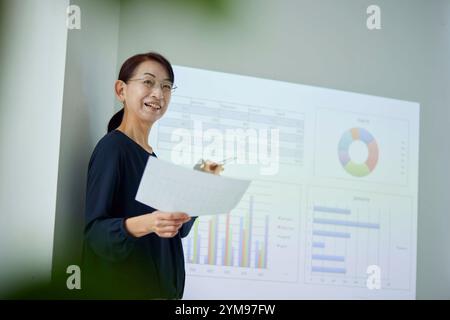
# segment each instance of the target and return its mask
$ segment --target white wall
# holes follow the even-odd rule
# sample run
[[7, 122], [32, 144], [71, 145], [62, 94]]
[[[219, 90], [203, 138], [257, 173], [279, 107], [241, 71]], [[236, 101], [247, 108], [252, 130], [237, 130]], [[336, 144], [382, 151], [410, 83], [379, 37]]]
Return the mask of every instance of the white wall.
[[[446, 168], [450, 160], [450, 147], [445, 138], [450, 124], [450, 76], [449, 21], [450, 17], [449, 0], [343, 0], [292, 0], [274, 1], [268, 0], [226, 1], [225, 12], [207, 15], [198, 6], [136, 0], [121, 1], [119, 52], [119, 62], [137, 52], [156, 50], [166, 55], [175, 64], [338, 89], [419, 102], [421, 106], [420, 165], [417, 298], [450, 298], [450, 254], [445, 244], [450, 243], [450, 209], [449, 185], [450, 171]], [[366, 9], [371, 3], [381, 6], [382, 30], [370, 32], [366, 27]]]
[[53, 274], [56, 285], [60, 287], [65, 285], [66, 269], [68, 265], [80, 265], [82, 249], [84, 218], [84, 203], [88, 161], [95, 145], [106, 132], [107, 123], [114, 112], [114, 102], [113, 85], [117, 76], [115, 72], [117, 57], [119, 20], [119, 1], [105, 0], [77, 0], [70, 3], [80, 7], [81, 13], [81, 30], [70, 30], [68, 35], [67, 54], [61, 132], [61, 147], [59, 159], [58, 181], [55, 230], [55, 248], [53, 258]]
[[65, 17], [65, 11], [69, 1], [41, 0], [23, 0], [19, 1], [0, 1], [1, 10], [0, 29], [1, 34], [0, 79], [0, 178], [0, 298], [12, 287], [23, 283], [28, 285], [38, 280], [50, 280], [55, 212], [59, 148], [60, 150], [60, 132], [67, 33]]
[[448, 228], [450, 224], [450, 171], [446, 168], [450, 161], [450, 144], [448, 140], [448, 132], [450, 125], [450, 0], [427, 1], [418, 15], [428, 23], [418, 24], [422, 38], [416, 41], [421, 41], [421, 50], [413, 55], [422, 56], [417, 58], [417, 67], [420, 71], [409, 81], [420, 84], [410, 89], [419, 91], [422, 104], [421, 121], [419, 205], [418, 256], [418, 273], [417, 278], [418, 298], [437, 298], [450, 299], [450, 251], [447, 246], [450, 241], [450, 233]]

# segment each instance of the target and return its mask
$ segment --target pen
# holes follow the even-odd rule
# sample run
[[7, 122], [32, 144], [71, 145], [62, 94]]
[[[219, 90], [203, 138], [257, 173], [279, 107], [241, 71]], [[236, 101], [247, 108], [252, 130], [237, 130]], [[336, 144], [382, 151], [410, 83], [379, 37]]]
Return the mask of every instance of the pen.
[[222, 161], [217, 163], [219, 165], [223, 165], [228, 162], [232, 160], [238, 159], [237, 158], [236, 156], [234, 157], [227, 158], [223, 160]]
[[[204, 159], [200, 159], [202, 160], [200, 161], [195, 165], [194, 169], [201, 169], [205, 167], [206, 161]], [[222, 166], [226, 163], [230, 162], [232, 160], [237, 159], [236, 155], [235, 157], [233, 157], [227, 158], [219, 162], [217, 162], [217, 165], [221, 165]]]

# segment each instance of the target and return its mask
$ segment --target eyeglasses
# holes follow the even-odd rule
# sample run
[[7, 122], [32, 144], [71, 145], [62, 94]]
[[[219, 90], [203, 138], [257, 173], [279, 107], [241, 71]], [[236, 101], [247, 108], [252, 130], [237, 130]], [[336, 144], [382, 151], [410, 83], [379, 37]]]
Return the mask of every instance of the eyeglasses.
[[[153, 89], [158, 82], [156, 79], [150, 77], [146, 77], [144, 78], [130, 79], [127, 81], [142, 81], [141, 83], [146, 87], [149, 89]], [[169, 94], [173, 92], [174, 92], [177, 87], [172, 84], [172, 82], [166, 80], [159, 82], [159, 83], [161, 90], [164, 94]]]

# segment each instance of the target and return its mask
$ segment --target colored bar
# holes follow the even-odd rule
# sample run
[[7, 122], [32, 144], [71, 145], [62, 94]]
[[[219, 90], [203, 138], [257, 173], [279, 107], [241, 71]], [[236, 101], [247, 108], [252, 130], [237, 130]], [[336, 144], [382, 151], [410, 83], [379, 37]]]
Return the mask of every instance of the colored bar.
[[191, 262], [193, 261], [191, 255], [192, 243], [193, 239], [191, 238], [189, 238], [187, 242], [187, 259], [186, 259], [189, 263], [193, 263]]
[[259, 245], [258, 241], [256, 241], [255, 246], [255, 257], [254, 255], [255, 268], [258, 268], [259, 266]]
[[325, 243], [323, 242], [313, 242], [312, 245], [313, 248], [325, 248]]
[[234, 256], [233, 251], [234, 253], [233, 247], [231, 247], [231, 254], [232, 252], [231, 256], [231, 260], [230, 265], [233, 266], [234, 266]]
[[347, 209], [339, 208], [328, 207], [322, 206], [314, 206], [313, 209], [313, 211], [318, 212], [330, 213], [343, 214], [351, 214], [351, 210]]
[[213, 252], [214, 256], [213, 260], [213, 264], [217, 264], [218, 258], [217, 260], [218, 252], [218, 227], [219, 223], [218, 218], [216, 215], [214, 218], [214, 245]]
[[230, 232], [229, 228], [230, 220], [230, 213], [227, 214], [226, 222], [225, 241], [224, 260], [223, 264], [225, 265], [229, 265], [230, 255], [230, 249], [231, 245], [230, 240]]
[[193, 226], [194, 227], [193, 238], [193, 255], [192, 259], [194, 262], [195, 263], [199, 263], [199, 246], [198, 231], [199, 219], [196, 219]]
[[261, 249], [260, 252], [260, 253], [258, 257], [258, 268], [262, 269], [263, 267], [264, 269], [263, 262], [263, 254]]
[[217, 227], [218, 225], [217, 220], [217, 216], [214, 216], [209, 222], [209, 231], [208, 252], [208, 263], [212, 265], [215, 265], [217, 260]]
[[335, 273], [344, 274], [346, 273], [346, 269], [342, 268], [325, 267], [317, 266], [312, 266], [311, 272], [331, 273]]
[[244, 218], [240, 217], [240, 221], [239, 236], [239, 242], [238, 261], [238, 265], [242, 267], [243, 266], [243, 262], [244, 238], [243, 223], [243, 219]]
[[331, 261], [345, 261], [345, 257], [343, 256], [329, 255], [313, 254], [312, 256], [312, 260], [316, 260]]
[[230, 228], [229, 244], [228, 249], [228, 265], [231, 266], [233, 265], [233, 253], [232, 238], [233, 237], [232, 233], [232, 229]]
[[357, 227], [361, 228], [378, 229], [380, 228], [380, 225], [375, 223], [356, 222], [352, 221], [347, 221], [328, 219], [319, 218], [315, 218], [314, 217], [313, 222], [318, 224], [335, 225], [342, 226]]
[[222, 239], [222, 265], [225, 266], [227, 265], [226, 254], [226, 249], [227, 251], [226, 244], [226, 238]]
[[246, 230], [243, 229], [242, 232], [242, 240], [243, 238], [241, 251], [242, 255], [241, 260], [241, 265], [242, 267], [246, 267], [246, 240], [247, 236], [246, 234]]
[[208, 256], [207, 254], [208, 260], [208, 264], [212, 264], [213, 254], [212, 250], [213, 248], [213, 218], [209, 220], [208, 227]]
[[268, 248], [268, 244], [269, 222], [269, 215], [266, 215], [265, 228], [265, 234], [264, 239], [265, 237], [264, 245], [264, 249], [262, 255], [262, 266], [263, 268], [267, 268], [267, 260]]
[[193, 259], [195, 259], [194, 261], [198, 264], [200, 264], [200, 256], [199, 252], [200, 254], [201, 242], [201, 237], [198, 238], [197, 247], [197, 256]]
[[252, 240], [252, 232], [253, 212], [253, 196], [250, 196], [249, 199], [249, 204], [248, 223], [248, 227], [247, 231], [248, 235], [247, 249], [246, 266], [249, 267], [250, 267], [250, 260]]
[[332, 237], [341, 238], [350, 238], [350, 233], [342, 232], [327, 231], [323, 231], [315, 230], [314, 232], [313, 230], [313, 235], [320, 236]]

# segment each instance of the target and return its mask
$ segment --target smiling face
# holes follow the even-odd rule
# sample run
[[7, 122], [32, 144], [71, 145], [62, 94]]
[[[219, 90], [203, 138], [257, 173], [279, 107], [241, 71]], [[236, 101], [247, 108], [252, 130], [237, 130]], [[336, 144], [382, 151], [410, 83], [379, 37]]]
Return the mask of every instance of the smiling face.
[[164, 66], [157, 62], [152, 60], [148, 60], [141, 63], [134, 72], [132, 77], [125, 83], [117, 79], [115, 86], [117, 98], [125, 104], [126, 111], [129, 117], [140, 122], [152, 124], [163, 116], [167, 109], [170, 100], [171, 94], [170, 90], [167, 90], [167, 85], [171, 85], [168, 73]]

